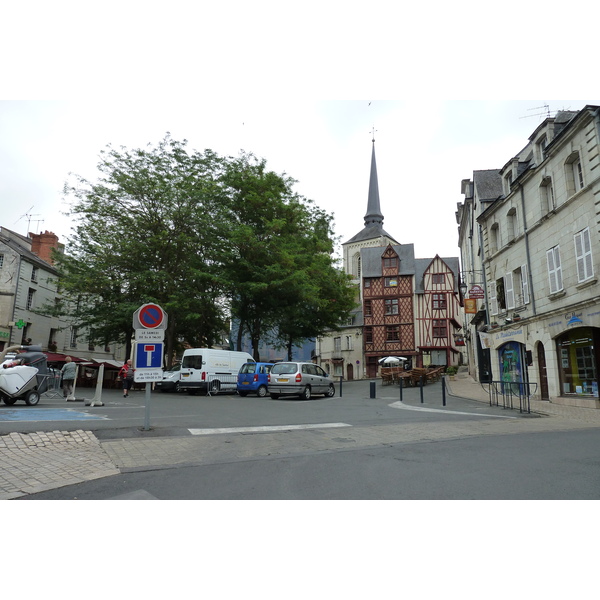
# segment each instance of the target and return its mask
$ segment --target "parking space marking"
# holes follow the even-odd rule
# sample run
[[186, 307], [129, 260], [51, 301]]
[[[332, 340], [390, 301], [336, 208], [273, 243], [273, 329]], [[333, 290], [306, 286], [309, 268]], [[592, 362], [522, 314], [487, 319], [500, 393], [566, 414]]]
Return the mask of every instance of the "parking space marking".
[[307, 429], [337, 428], [346, 427], [351, 427], [351, 425], [344, 423], [324, 423], [320, 424], [287, 425], [277, 426], [268, 426], [246, 427], [224, 428], [202, 429], [188, 429], [192, 435], [206, 435], [228, 433], [252, 433], [285, 431]]
[[61, 421], [96, 420], [108, 420], [108, 417], [92, 414], [71, 409], [33, 408], [5, 409], [0, 409], [0, 422], [22, 422]]

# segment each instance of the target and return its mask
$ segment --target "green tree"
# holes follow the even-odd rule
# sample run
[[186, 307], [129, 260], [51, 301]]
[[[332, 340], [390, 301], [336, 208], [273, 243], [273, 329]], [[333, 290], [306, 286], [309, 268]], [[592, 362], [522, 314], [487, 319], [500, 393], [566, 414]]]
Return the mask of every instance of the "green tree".
[[294, 179], [267, 170], [265, 159], [260, 160], [250, 154], [242, 154], [239, 158], [230, 160], [224, 176], [230, 202], [226, 238], [223, 242], [230, 254], [225, 263], [225, 273], [230, 289], [232, 316], [238, 320], [238, 349], [240, 349], [242, 332], [247, 332], [251, 340], [254, 358], [259, 360], [259, 347], [261, 339], [270, 339], [275, 331], [279, 342], [283, 339], [290, 355], [292, 346], [320, 334], [326, 329], [337, 327], [341, 319], [347, 318], [350, 310], [354, 307], [354, 292], [350, 287], [346, 277], [334, 267], [332, 256], [333, 249], [332, 218], [293, 191]]
[[105, 343], [109, 341], [130, 342], [132, 333], [132, 314], [145, 302], [159, 303], [169, 316], [165, 353], [169, 363], [177, 347], [177, 340], [183, 338], [193, 345], [211, 345], [219, 338], [226, 321], [226, 307], [219, 275], [219, 208], [224, 194], [220, 181], [224, 161], [211, 151], [187, 153], [186, 142], [173, 141], [168, 134], [155, 148], [133, 150], [109, 148], [101, 153], [99, 181], [93, 183], [77, 176], [74, 184], [64, 186], [66, 195], [75, 198], [70, 214], [75, 220], [75, 235], [70, 238], [65, 253], [57, 256], [63, 292], [68, 301], [58, 308], [81, 326], [89, 329], [91, 339]]

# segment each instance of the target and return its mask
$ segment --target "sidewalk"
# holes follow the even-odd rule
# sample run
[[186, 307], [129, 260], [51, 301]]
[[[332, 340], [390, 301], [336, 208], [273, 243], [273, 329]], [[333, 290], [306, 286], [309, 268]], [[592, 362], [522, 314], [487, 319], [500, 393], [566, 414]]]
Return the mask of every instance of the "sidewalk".
[[[593, 426], [600, 425], [600, 410], [592, 408], [586, 408], [562, 405], [548, 401], [534, 400], [530, 400], [530, 409], [532, 413], [555, 416], [570, 419], [583, 421], [588, 423]], [[466, 371], [461, 369], [457, 375], [455, 380], [451, 381], [446, 377], [446, 382], [447, 390], [449, 395], [478, 401], [489, 404], [489, 397], [488, 386], [475, 381]], [[516, 407], [518, 411], [518, 399], [516, 399], [517, 405]]]

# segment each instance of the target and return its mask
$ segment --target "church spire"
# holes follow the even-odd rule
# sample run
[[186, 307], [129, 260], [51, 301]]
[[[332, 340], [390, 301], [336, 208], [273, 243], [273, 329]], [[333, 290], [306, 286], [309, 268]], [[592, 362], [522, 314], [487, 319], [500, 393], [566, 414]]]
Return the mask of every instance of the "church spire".
[[373, 141], [371, 164], [370, 178], [368, 199], [367, 212], [364, 218], [365, 226], [374, 225], [372, 224], [383, 225], [383, 216], [381, 213], [376, 163], [375, 152], [375, 143], [374, 134], [375, 130], [373, 128]]

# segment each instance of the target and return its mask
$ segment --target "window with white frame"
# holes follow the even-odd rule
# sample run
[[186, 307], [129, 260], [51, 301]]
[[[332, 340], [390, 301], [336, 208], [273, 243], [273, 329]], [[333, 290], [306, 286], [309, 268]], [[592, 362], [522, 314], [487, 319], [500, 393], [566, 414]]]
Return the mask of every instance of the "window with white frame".
[[540, 138], [536, 144], [536, 162], [539, 164], [543, 162], [545, 158], [545, 150], [547, 143], [547, 139], [546, 134]]
[[497, 251], [499, 247], [500, 239], [499, 231], [499, 227], [497, 223], [494, 223], [490, 229], [490, 237], [489, 242], [490, 252], [493, 253]]
[[351, 351], [352, 349], [353, 351], [353, 340], [351, 335], [346, 335], [345, 338], [345, 350]]
[[77, 328], [72, 327], [71, 331], [70, 342], [70, 347], [72, 348], [76, 348], [77, 346]]
[[334, 340], [334, 352], [337, 354], [341, 353], [341, 337], [335, 337]]
[[588, 280], [592, 278], [594, 274], [593, 269], [593, 264], [591, 246], [590, 232], [588, 227], [574, 235], [576, 261], [577, 267], [578, 281], [580, 283]]
[[37, 280], [37, 275], [38, 269], [34, 266], [32, 266], [31, 281], [36, 282]]
[[583, 169], [579, 152], [575, 151], [567, 159], [565, 163], [565, 173], [567, 188], [567, 196], [569, 197], [581, 190], [584, 186]]
[[514, 240], [517, 234], [517, 212], [515, 208], [511, 208], [507, 214], [507, 233], [509, 242]]
[[33, 308], [34, 304], [35, 290], [33, 289], [29, 289], [28, 291], [28, 295], [26, 307], [26, 310], [30, 310]]
[[524, 265], [512, 272], [514, 284], [514, 299], [516, 307], [528, 304], [530, 300], [529, 297], [529, 285], [527, 273], [527, 264]]
[[553, 211], [556, 207], [555, 202], [553, 186], [551, 177], [544, 177], [540, 186], [540, 199], [542, 214]]
[[547, 262], [549, 279], [550, 293], [552, 294], [561, 291], [563, 288], [562, 272], [560, 254], [560, 247], [556, 246], [547, 251]]

